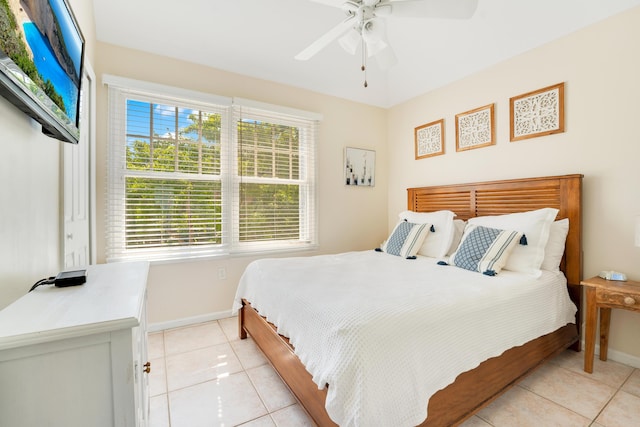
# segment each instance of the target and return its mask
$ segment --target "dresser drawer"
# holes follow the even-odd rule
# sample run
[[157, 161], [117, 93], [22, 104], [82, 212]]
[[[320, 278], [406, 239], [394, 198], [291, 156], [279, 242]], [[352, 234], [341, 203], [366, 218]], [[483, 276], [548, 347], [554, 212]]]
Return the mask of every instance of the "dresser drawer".
[[598, 304], [607, 306], [622, 307], [637, 311], [640, 311], [640, 293], [630, 293], [622, 291], [619, 292], [608, 289], [597, 289], [596, 294], [596, 299]]

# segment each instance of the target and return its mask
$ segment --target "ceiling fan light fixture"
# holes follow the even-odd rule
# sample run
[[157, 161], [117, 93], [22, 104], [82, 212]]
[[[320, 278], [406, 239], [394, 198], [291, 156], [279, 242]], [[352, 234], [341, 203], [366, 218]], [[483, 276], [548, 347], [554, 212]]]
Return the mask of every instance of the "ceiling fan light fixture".
[[[398, 62], [393, 50], [387, 40], [385, 25], [388, 16], [416, 18], [449, 19], [469, 19], [474, 15], [480, 0], [342, 0], [342, 9], [347, 16], [342, 22], [336, 25], [295, 56], [295, 60], [307, 60], [331, 43], [336, 40], [346, 52], [354, 55], [362, 41], [362, 69], [365, 73], [365, 87], [367, 86], [366, 79], [366, 62], [368, 57], [375, 57], [381, 69], [387, 70]], [[312, 0], [329, 4], [339, 7], [338, 0]]]
[[362, 29], [362, 38], [367, 47], [367, 53], [369, 57], [373, 56], [377, 54], [388, 46], [387, 42], [384, 40], [385, 36], [385, 31], [384, 26], [377, 20], [372, 19], [364, 22]]
[[341, 47], [349, 54], [354, 55], [361, 40], [361, 36], [359, 32], [352, 27], [345, 35], [341, 37], [338, 41]]

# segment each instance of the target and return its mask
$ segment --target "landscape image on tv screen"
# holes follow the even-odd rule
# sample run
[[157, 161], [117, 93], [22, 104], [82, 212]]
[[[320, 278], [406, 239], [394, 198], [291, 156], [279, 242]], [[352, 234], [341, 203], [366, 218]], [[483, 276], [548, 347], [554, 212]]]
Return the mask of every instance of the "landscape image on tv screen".
[[34, 99], [76, 139], [78, 135], [80, 92], [84, 41], [71, 12], [65, 0], [0, 0], [0, 69]]

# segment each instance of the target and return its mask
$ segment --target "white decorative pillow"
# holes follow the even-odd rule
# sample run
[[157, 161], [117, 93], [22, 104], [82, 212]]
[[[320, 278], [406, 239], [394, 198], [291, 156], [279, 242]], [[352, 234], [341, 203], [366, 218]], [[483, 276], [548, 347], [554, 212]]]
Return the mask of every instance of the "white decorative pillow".
[[453, 222], [454, 226], [454, 230], [453, 237], [450, 247], [446, 254], [448, 257], [455, 252], [461, 241], [464, 231], [466, 224], [465, 220], [454, 219]]
[[516, 246], [503, 269], [531, 274], [538, 278], [541, 274], [540, 268], [544, 257], [545, 247], [548, 240], [550, 227], [558, 212], [556, 208], [545, 208], [537, 210], [504, 215], [477, 217], [469, 219], [467, 223], [506, 230], [515, 230], [523, 233], [528, 244]]
[[541, 265], [541, 270], [554, 271], [559, 271], [559, 267], [564, 253], [566, 240], [569, 228], [569, 219], [566, 218], [561, 220], [555, 221], [551, 224], [549, 236], [545, 249], [544, 259]]
[[406, 221], [401, 221], [396, 226], [386, 241], [381, 246], [381, 251], [405, 258], [410, 258], [415, 257], [425, 238], [431, 228], [431, 224], [427, 223], [423, 224], [416, 224]]
[[422, 246], [418, 251], [418, 254], [429, 257], [438, 258], [445, 256], [451, 245], [454, 231], [453, 220], [455, 213], [447, 210], [421, 213], [423, 212], [404, 211], [399, 214], [399, 218], [417, 224], [428, 223], [433, 225], [433, 232], [426, 237]]
[[515, 231], [497, 229], [471, 224], [467, 224], [460, 244], [456, 251], [450, 257], [449, 264], [472, 271], [480, 272], [486, 275], [493, 276], [499, 273], [507, 261], [509, 256], [513, 249], [520, 241], [522, 233]]

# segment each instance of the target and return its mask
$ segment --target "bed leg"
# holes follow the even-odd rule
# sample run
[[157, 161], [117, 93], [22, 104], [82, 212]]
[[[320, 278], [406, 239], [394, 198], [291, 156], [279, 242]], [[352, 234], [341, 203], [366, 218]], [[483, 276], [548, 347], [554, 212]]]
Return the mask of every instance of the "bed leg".
[[247, 337], [247, 333], [243, 326], [244, 322], [245, 305], [243, 300], [242, 307], [239, 312], [238, 317], [239, 337], [241, 339], [246, 339]]
[[581, 344], [580, 339], [577, 341], [569, 347], [570, 349], [574, 351], [579, 352], [581, 351]]

